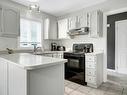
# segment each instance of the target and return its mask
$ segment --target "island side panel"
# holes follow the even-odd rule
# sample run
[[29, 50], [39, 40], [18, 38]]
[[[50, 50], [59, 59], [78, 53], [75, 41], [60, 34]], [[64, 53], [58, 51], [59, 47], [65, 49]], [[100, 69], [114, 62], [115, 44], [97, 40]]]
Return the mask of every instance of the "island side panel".
[[28, 95], [27, 92], [27, 70], [24, 69], [10, 63], [8, 63], [8, 95]]
[[7, 68], [7, 62], [6, 62], [0, 58], [0, 95], [7, 95], [8, 93], [8, 86], [7, 88], [8, 84], [7, 85], [8, 82], [7, 80], [8, 78], [7, 74], [8, 76], [7, 71], [8, 71]]
[[29, 95], [64, 95], [64, 63], [60, 63], [62, 64], [52, 66], [44, 67], [46, 68], [37, 69], [29, 71]]

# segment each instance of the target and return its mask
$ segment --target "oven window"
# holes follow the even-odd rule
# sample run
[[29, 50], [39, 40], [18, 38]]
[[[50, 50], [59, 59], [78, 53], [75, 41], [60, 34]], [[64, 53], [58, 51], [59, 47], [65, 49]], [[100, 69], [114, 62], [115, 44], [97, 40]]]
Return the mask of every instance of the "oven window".
[[79, 60], [75, 59], [68, 59], [68, 64], [71, 69], [71, 67], [74, 68], [79, 68]]

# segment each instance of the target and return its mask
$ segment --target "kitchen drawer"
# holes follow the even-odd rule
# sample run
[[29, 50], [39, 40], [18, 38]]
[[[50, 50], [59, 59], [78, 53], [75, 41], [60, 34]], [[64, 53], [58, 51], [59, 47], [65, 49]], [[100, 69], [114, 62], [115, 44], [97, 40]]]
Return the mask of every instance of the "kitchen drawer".
[[54, 58], [59, 58], [59, 54], [55, 53], [53, 55]]
[[86, 81], [89, 83], [96, 84], [96, 77], [90, 76], [86, 76]]
[[86, 62], [86, 68], [96, 68], [96, 62]]
[[86, 75], [90, 76], [94, 76], [95, 78], [96, 74], [96, 69], [88, 69], [87, 67], [86, 71]]
[[90, 55], [86, 55], [86, 61], [91, 62], [91, 61], [95, 62], [96, 60], [96, 56]]
[[63, 55], [58, 53], [54, 53], [53, 56], [55, 58], [63, 58]]
[[53, 57], [53, 54], [44, 54], [44, 56], [51, 57]]

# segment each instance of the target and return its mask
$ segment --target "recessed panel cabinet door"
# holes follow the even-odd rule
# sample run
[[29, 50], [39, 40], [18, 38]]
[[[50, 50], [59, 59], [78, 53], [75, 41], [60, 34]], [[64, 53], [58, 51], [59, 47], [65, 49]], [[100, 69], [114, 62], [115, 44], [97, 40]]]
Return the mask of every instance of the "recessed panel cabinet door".
[[18, 11], [10, 8], [3, 8], [3, 36], [8, 36], [17, 37], [19, 34], [19, 27], [20, 23], [19, 25], [20, 20], [19, 13]]
[[69, 39], [69, 35], [67, 34], [68, 30], [68, 19], [61, 19], [63, 20], [59, 20], [58, 23], [58, 39]]
[[98, 24], [97, 12], [95, 11], [91, 13], [91, 26], [90, 30], [91, 28], [90, 35], [92, 37], [97, 37], [98, 35], [98, 26], [97, 28]]
[[78, 22], [77, 25], [78, 28], [87, 27], [88, 22], [87, 18], [87, 14], [82, 14], [78, 16], [77, 21]]
[[45, 18], [44, 21], [44, 31], [43, 36], [45, 40], [48, 39], [53, 39], [51, 40], [56, 39], [57, 39], [57, 23], [55, 19]]
[[6, 62], [1, 60], [1, 57], [0, 60], [0, 95], [7, 95], [7, 63]]
[[69, 30], [76, 29], [77, 27], [77, 17], [75, 15], [74, 17], [70, 17], [68, 20], [69, 26], [68, 25]]
[[104, 36], [103, 35], [103, 13], [100, 11], [94, 11], [91, 13], [90, 22], [90, 37], [96, 38]]

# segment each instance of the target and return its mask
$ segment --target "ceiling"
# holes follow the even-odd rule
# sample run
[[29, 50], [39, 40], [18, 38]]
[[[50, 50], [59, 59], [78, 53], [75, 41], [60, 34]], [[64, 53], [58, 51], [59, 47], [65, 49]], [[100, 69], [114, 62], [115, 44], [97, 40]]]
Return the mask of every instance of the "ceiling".
[[[66, 14], [70, 12], [73, 12], [81, 9], [95, 5], [103, 2], [107, 0], [38, 0], [39, 2], [41, 12], [42, 11], [53, 15], [58, 16]], [[30, 2], [26, 0], [11, 0], [13, 1], [24, 5], [28, 6]]]

